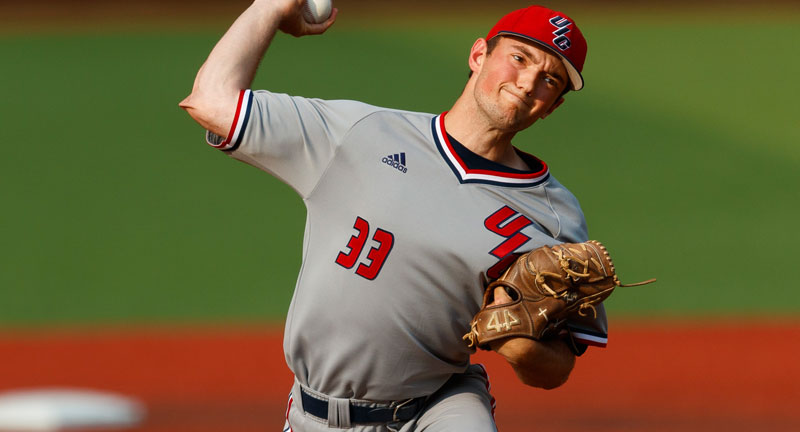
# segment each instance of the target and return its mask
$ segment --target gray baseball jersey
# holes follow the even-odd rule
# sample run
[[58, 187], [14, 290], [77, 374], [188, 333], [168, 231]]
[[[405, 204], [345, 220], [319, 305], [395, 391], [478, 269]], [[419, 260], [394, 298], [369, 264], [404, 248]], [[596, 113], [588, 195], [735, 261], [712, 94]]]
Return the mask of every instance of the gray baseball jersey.
[[[300, 384], [333, 397], [372, 400], [398, 400], [432, 394], [454, 374], [466, 371], [471, 351], [462, 339], [481, 303], [485, 285], [510, 263], [514, 255], [544, 245], [588, 240], [585, 220], [575, 197], [550, 174], [547, 165], [532, 156], [520, 153], [535, 170], [526, 172], [494, 167], [488, 160], [478, 169], [467, 159], [478, 158], [449, 137], [443, 125], [446, 114], [436, 115], [381, 108], [354, 101], [325, 101], [244, 89], [240, 95], [235, 119], [227, 139], [208, 134], [208, 143], [227, 152], [233, 157], [270, 173], [292, 187], [303, 198], [307, 211], [302, 265], [286, 322], [284, 345], [286, 359]], [[584, 344], [603, 345], [606, 339], [605, 313], [600, 307], [598, 320], [573, 326], [573, 335]]]

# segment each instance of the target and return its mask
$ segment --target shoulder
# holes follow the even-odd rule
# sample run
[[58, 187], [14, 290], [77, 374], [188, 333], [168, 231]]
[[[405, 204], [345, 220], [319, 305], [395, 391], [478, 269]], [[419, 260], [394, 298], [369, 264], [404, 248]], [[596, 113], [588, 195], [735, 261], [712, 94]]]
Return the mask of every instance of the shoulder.
[[557, 178], [550, 172], [550, 177], [544, 185], [549, 205], [559, 221], [559, 228], [556, 238], [566, 242], [582, 242], [588, 240], [588, 231], [584, 215], [578, 199], [569, 189], [559, 182]]
[[551, 171], [549, 177], [545, 185], [549, 194], [552, 195], [553, 199], [558, 199], [559, 202], [565, 205], [580, 207], [579, 202], [576, 196], [554, 176]]
[[253, 94], [256, 101], [269, 109], [278, 109], [283, 108], [297, 110], [302, 114], [308, 114], [309, 111], [328, 116], [342, 116], [350, 118], [354, 122], [360, 121], [369, 117], [374, 117], [403, 119], [410, 121], [417, 119], [423, 119], [428, 120], [434, 116], [433, 114], [409, 111], [378, 106], [356, 100], [338, 99], [326, 99], [316, 98], [272, 92], [267, 90], [253, 90]]

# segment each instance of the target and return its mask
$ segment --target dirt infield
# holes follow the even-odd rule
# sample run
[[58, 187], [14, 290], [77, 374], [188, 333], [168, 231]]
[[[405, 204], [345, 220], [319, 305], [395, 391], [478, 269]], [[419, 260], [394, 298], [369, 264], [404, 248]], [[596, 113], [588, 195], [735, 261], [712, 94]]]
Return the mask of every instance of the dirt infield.
[[[769, 430], [774, 431], [800, 430], [800, 364], [794, 343], [800, 339], [800, 324], [739, 326], [721, 324], [707, 325], [628, 325], [613, 329], [609, 348], [592, 350], [580, 359], [568, 384], [551, 392], [528, 388], [517, 382], [510, 367], [492, 353], [478, 353], [473, 360], [487, 365], [492, 381], [492, 392], [498, 401], [497, 420], [501, 432], [536, 430], [565, 431]], [[272, 329], [180, 329], [67, 332], [33, 332], [0, 335], [0, 391], [42, 387], [74, 387], [119, 392], [143, 400], [149, 409], [146, 423], [134, 431], [239, 432], [279, 430], [282, 425], [287, 393], [292, 379], [283, 359], [279, 331]]]

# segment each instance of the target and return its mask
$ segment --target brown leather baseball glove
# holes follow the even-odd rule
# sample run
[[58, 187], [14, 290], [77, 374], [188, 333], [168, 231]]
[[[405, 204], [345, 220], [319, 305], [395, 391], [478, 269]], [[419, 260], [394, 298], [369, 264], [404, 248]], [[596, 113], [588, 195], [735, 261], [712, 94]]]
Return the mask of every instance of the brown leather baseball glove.
[[[476, 346], [482, 349], [489, 349], [488, 342], [510, 337], [525, 337], [539, 340], [557, 335], [570, 317], [584, 317], [590, 314], [596, 314], [595, 305], [606, 299], [617, 286], [636, 286], [654, 282], [655, 279], [628, 285], [621, 284], [617, 276], [611, 259], [606, 249], [600, 242], [591, 240], [583, 243], [567, 243], [554, 246], [544, 246], [522, 255], [511, 265], [501, 277], [490, 284], [485, 291], [482, 308], [473, 318], [470, 331], [464, 337], [470, 347]], [[496, 287], [504, 287], [512, 302], [497, 305], [493, 304]]]

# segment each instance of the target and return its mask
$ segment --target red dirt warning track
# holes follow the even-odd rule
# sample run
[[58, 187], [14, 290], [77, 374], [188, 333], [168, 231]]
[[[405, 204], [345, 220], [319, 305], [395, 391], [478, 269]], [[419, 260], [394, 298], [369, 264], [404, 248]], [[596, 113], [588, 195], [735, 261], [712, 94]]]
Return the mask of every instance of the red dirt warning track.
[[[800, 366], [796, 344], [800, 339], [800, 325], [636, 325], [629, 323], [613, 330], [608, 349], [592, 349], [579, 360], [569, 382], [558, 390], [546, 391], [525, 387], [517, 382], [512, 371], [496, 354], [480, 352], [473, 359], [486, 365], [492, 380], [492, 392], [498, 401], [497, 420], [501, 432], [518, 432], [532, 430], [563, 431], [713, 431], [800, 431]], [[148, 406], [148, 419], [136, 432], [184, 431], [189, 432], [223, 432], [278, 431], [282, 428], [286, 397], [293, 378], [283, 360], [279, 329], [178, 330], [150, 329], [0, 334], [0, 391], [44, 387], [74, 387], [117, 392], [140, 399]]]

